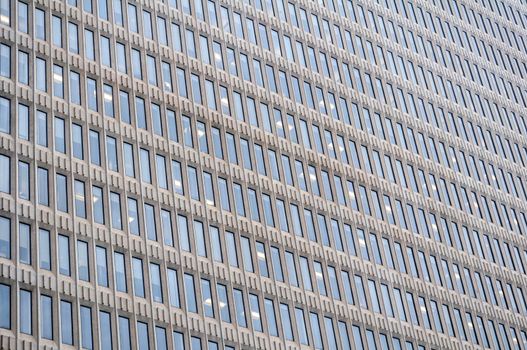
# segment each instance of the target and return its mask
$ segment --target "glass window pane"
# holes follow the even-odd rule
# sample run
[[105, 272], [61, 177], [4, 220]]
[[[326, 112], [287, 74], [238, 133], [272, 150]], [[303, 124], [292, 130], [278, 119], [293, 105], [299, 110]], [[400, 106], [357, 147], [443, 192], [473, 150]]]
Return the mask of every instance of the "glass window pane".
[[72, 303], [62, 300], [61, 299], [60, 308], [60, 322], [61, 338], [61, 342], [65, 344], [73, 345], [73, 324]]
[[19, 295], [19, 322], [20, 332], [27, 334], [32, 334], [32, 296], [30, 291], [24, 290], [20, 290]]
[[111, 319], [111, 315], [109, 312], [99, 311], [99, 332], [100, 346], [101, 350], [112, 349], [112, 334]]
[[52, 340], [53, 338], [53, 308], [52, 297], [45, 295], [40, 295], [40, 330], [42, 338]]
[[148, 325], [145, 323], [137, 321], [137, 337], [138, 341], [137, 342], [137, 346], [138, 350], [149, 350], [149, 342]]
[[119, 322], [119, 350], [131, 350], [131, 341], [130, 332], [129, 319], [121, 316], [118, 318]]

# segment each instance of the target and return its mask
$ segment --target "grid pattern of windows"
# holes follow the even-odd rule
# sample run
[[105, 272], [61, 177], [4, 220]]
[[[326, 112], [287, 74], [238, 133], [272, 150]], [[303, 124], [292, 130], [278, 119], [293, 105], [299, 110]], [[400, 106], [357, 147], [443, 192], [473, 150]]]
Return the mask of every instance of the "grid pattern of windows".
[[41, 347], [71, 346], [86, 349], [257, 349], [307, 347], [318, 349], [459, 349], [464, 348], [527, 349], [527, 82], [527, 5], [511, 0], [243, 0], [69, 0], [49, 5], [44, 1], [0, 0], [0, 143], [0, 333], [4, 344], [32, 343]]

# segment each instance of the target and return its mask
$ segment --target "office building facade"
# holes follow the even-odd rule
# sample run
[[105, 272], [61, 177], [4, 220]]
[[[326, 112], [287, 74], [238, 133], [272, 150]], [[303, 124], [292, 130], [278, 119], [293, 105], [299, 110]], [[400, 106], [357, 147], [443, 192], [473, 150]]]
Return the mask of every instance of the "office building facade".
[[0, 0], [0, 348], [5, 349], [407, 349], [527, 349], [527, 41], [527, 4], [518, 0], [53, 0]]

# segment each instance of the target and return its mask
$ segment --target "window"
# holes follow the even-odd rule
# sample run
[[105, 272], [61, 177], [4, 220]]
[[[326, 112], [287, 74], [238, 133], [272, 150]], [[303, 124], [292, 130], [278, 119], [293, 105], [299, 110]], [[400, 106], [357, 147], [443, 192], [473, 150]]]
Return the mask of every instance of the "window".
[[56, 16], [52, 16], [52, 21], [51, 25], [52, 29], [52, 44], [58, 47], [62, 47], [62, 20], [60, 17]]
[[179, 215], [177, 217], [178, 221], [177, 223], [178, 227], [179, 235], [180, 246], [182, 250], [187, 251], [191, 251], [190, 241], [188, 227], [187, 219], [185, 216]]
[[[50, 233], [49, 231], [41, 228], [39, 231], [39, 235], [38, 239], [39, 245], [39, 255], [40, 261], [39, 265], [41, 269], [47, 270], [51, 270], [51, 252]], [[1, 223], [1, 217], [0, 219], [0, 225]], [[3, 233], [6, 230], [2, 230]]]
[[162, 303], [163, 301], [162, 289], [161, 282], [161, 276], [160, 267], [159, 265], [154, 263], [150, 263], [150, 275], [151, 283], [152, 299], [156, 302]]
[[188, 97], [187, 92], [187, 87], [184, 69], [178, 67], [176, 70], [176, 75], [177, 79], [179, 96], [186, 98]]
[[170, 211], [165, 210], [161, 208], [161, 223], [163, 239], [164, 243], [169, 246], [174, 246], [173, 237], [173, 232], [172, 227], [171, 216]]
[[128, 350], [132, 349], [131, 344], [130, 330], [129, 319], [125, 317], [119, 316], [118, 319], [119, 343], [120, 341], [120, 350]]
[[91, 30], [85, 29], [84, 34], [84, 40], [85, 54], [87, 59], [93, 61], [95, 61], [95, 47], [94, 34]]
[[197, 313], [197, 303], [195, 290], [194, 279], [194, 275], [184, 273], [184, 277], [185, 293], [187, 309], [190, 312]]
[[254, 271], [253, 269], [252, 256], [250, 242], [249, 238], [245, 237], [241, 237], [241, 247], [243, 258], [243, 263], [246, 271], [252, 272]]
[[[24, 84], [28, 85], [29, 83], [29, 64], [30, 66], [29, 56], [26, 52], [20, 51], [18, 51], [18, 82]], [[4, 70], [4, 67], [0, 67], [0, 72]], [[0, 55], [1, 53], [1, 46], [0, 48]], [[4, 75], [4, 72], [0, 73]]]
[[21, 199], [30, 200], [30, 171], [29, 164], [21, 161], [18, 161], [18, 197]]
[[318, 290], [321, 295], [327, 295], [325, 282], [324, 280], [324, 276], [321, 263], [316, 261], [313, 263], [314, 267], [317, 284]]
[[209, 205], [213, 205], [215, 204], [214, 193], [214, 189], [212, 183], [212, 175], [206, 172], [203, 172], [203, 184], [205, 195], [205, 202]]
[[53, 340], [53, 301], [52, 297], [45, 295], [41, 295], [40, 298], [40, 331], [42, 338], [46, 339]]
[[141, 148], [139, 151], [141, 167], [141, 180], [142, 180], [147, 183], [151, 184], [152, 182], [152, 177], [150, 171], [150, 152], [148, 152], [148, 150]]
[[86, 82], [87, 104], [89, 109], [96, 112], [98, 111], [97, 92], [97, 84], [96, 80], [87, 77]]
[[278, 331], [277, 327], [275, 311], [273, 301], [270, 299], [264, 299], [266, 319], [267, 318], [268, 331], [271, 336], [278, 336]]
[[298, 282], [296, 268], [295, 263], [295, 259], [293, 253], [285, 251], [286, 261], [286, 263], [288, 270], [289, 281], [291, 285], [299, 287], [298, 286]]
[[19, 260], [21, 263], [31, 265], [31, 229], [30, 225], [23, 223], [19, 223]]
[[112, 67], [111, 58], [111, 48], [110, 39], [104, 36], [100, 36], [100, 58], [102, 65], [109, 67]]
[[40, 58], [36, 58], [35, 65], [35, 83], [36, 89], [45, 92], [47, 91], [47, 79], [46, 66], [46, 62], [45, 60]]
[[269, 273], [268, 271], [266, 253], [265, 246], [262, 242], [257, 242], [256, 244], [257, 256], [258, 260], [259, 272], [262, 276], [267, 277], [269, 277]]
[[33, 313], [32, 308], [32, 293], [29, 291], [21, 289], [19, 292], [19, 328], [21, 333], [32, 334], [32, 317]]
[[60, 305], [60, 320], [61, 338], [61, 342], [65, 344], [73, 345], [73, 321], [72, 304], [67, 301], [61, 300]]
[[59, 273], [66, 276], [70, 276], [70, 267], [69, 236], [59, 235], [58, 238], [58, 251], [59, 257], [58, 261], [59, 267]]
[[144, 284], [143, 273], [143, 269], [142, 260], [136, 257], [132, 258], [132, 268], [133, 280], [134, 294], [135, 296], [144, 298], [145, 296]]
[[164, 90], [168, 92], [173, 92], [173, 86], [171, 68], [170, 64], [166, 62], [162, 62], [162, 75]]
[[[29, 23], [28, 6], [29, 5], [21, 1], [18, 1], [18, 30], [24, 33], [28, 33]], [[3, 11], [0, 11], [0, 12], [3, 16]], [[4, 21], [0, 21], [1, 24]]]
[[236, 313], [236, 318], [238, 326], [246, 328], [247, 326], [247, 322], [245, 314], [245, 307], [243, 297], [243, 293], [242, 291], [237, 289], [233, 289], [233, 294]]
[[11, 76], [11, 47], [9, 46], [4, 44], [0, 44], [0, 76], [8, 78], [12, 77]]
[[124, 254], [118, 252], [114, 252], [114, 265], [115, 282], [116, 290], [120, 292], [127, 292], [126, 270], [125, 263], [125, 259]]
[[[42, 205], [49, 206], [49, 191], [48, 174], [48, 170], [43, 168], [37, 168], [37, 181], [38, 199], [38, 203]], [[2, 156], [0, 156], [0, 165], [2, 162]], [[6, 164], [1, 164], [4, 166]], [[1, 185], [0, 188], [1, 191]]]
[[76, 216], [83, 218], [86, 218], [85, 192], [85, 187], [84, 182], [77, 180], [74, 181], [75, 201], [75, 212]]
[[196, 168], [190, 166], [187, 168], [188, 174], [189, 188], [191, 196], [192, 199], [196, 200], [200, 200], [200, 196], [199, 191], [197, 179], [197, 172]]
[[143, 33], [146, 38], [151, 39], [153, 38], [152, 31], [152, 21], [150, 12], [143, 10]]
[[197, 337], [192, 336], [191, 339], [191, 350], [201, 350], [203, 349], [201, 345], [201, 339]]
[[280, 313], [282, 325], [283, 330], [286, 341], [287, 340], [293, 341], [294, 339], [291, 320], [289, 312], [289, 308], [287, 304], [282, 304], [281, 302], [280, 307]]
[[172, 167], [173, 187], [174, 191], [178, 194], [183, 195], [184, 193], [183, 189], [182, 176], [181, 165], [179, 161], [173, 160], [172, 163]]
[[10, 285], [0, 284], [0, 328], [11, 329], [11, 300]]
[[180, 307], [179, 291], [177, 274], [176, 270], [171, 269], [167, 269], [167, 274], [168, 288], [170, 305], [174, 307]]
[[69, 88], [70, 92], [70, 102], [79, 105], [81, 104], [81, 87], [80, 74], [73, 71], [70, 71], [70, 84]]
[[220, 233], [218, 228], [211, 226], [209, 227], [209, 231], [211, 246], [212, 256], [213, 260], [219, 262], [223, 262], [223, 258], [222, 254], [221, 243]]
[[68, 199], [67, 180], [66, 176], [57, 173], [56, 178], [56, 193], [57, 209], [60, 211], [68, 213]]
[[185, 348], [184, 343], [184, 338], [182, 333], [174, 331], [173, 334], [173, 339], [174, 347], [177, 349], [183, 349]]
[[[29, 124], [29, 107], [20, 103], [18, 106], [18, 135], [20, 139], [28, 141], [30, 139]], [[9, 101], [0, 97], [0, 116], [10, 116], [10, 111], [4, 109], [9, 107]], [[0, 128], [5, 130], [6, 126], [5, 125], [9, 125], [9, 122], [6, 124], [6, 120], [0, 118], [0, 124], [5, 126], [0, 126]]]
[[[35, 24], [34, 29], [35, 37], [38, 39], [42, 40], [46, 40], [46, 30], [45, 11], [38, 8], [36, 8], [35, 11], [34, 18]], [[5, 16], [5, 12], [1, 17], [2, 19], [9, 18], [9, 16]], [[9, 3], [8, 1], [4, 1], [1, 3]]]
[[225, 232], [225, 239], [226, 243], [228, 260], [230, 265], [236, 267], [238, 267], [238, 259], [237, 254], [238, 248], [237, 250], [236, 243], [234, 233], [230, 232], [226, 231], [228, 232]]
[[90, 282], [89, 256], [89, 252], [88, 243], [83, 241], [78, 240], [77, 243], [77, 267], [78, 279]]
[[83, 1], [83, 9], [88, 13], [94, 14], [93, 13], [93, 1], [91, 0], [85, 0], [87, 1]]
[[167, 350], [167, 345], [166, 332], [165, 328], [160, 327], [156, 326], [155, 329], [156, 337], [156, 349], [159, 350]]
[[36, 124], [37, 144], [44, 147], [48, 147], [48, 120], [46, 112], [38, 111], [36, 113]]
[[10, 185], [11, 187], [10, 178], [11, 173], [10, 168], [10, 158], [7, 156], [0, 154], [0, 169], [2, 169], [1, 173], [0, 182], [0, 192], [10, 193]]
[[111, 220], [112, 228], [122, 230], [121, 212], [120, 194], [114, 192], [110, 192], [110, 206]]
[[246, 216], [244, 200], [241, 185], [234, 183], [233, 185], [234, 195], [234, 199], [236, 207], [237, 214], [244, 217]]
[[102, 188], [93, 185], [92, 190], [92, 201], [93, 205], [92, 209], [93, 217], [94, 222], [101, 224], [105, 223], [104, 209], [103, 196], [103, 192]]
[[229, 309], [229, 305], [227, 288], [226, 286], [221, 284], [217, 284], [217, 292], [219, 304], [221, 320], [228, 323], [231, 323], [230, 313]]
[[253, 294], [249, 294], [250, 314], [251, 314], [253, 329], [258, 332], [263, 332], [261, 317], [260, 311], [260, 307], [259, 303], [258, 296]]
[[214, 316], [214, 310], [212, 296], [211, 285], [209, 280], [205, 279], [201, 279], [201, 283], [202, 303], [203, 307], [205, 316], [213, 318]]
[[116, 63], [118, 72], [125, 74], [129, 73], [128, 72], [127, 63], [127, 58], [126, 47], [124, 44], [117, 42], [116, 45]]
[[155, 58], [147, 54], [146, 59], [147, 57], [146, 62], [148, 79], [148, 83], [152, 85], [157, 86], [157, 76], [156, 63]]
[[123, 159], [125, 171], [125, 175], [131, 177], [135, 177], [135, 166], [133, 146], [129, 143], [123, 142]]
[[91, 308], [84, 306], [80, 306], [80, 316], [81, 346], [85, 349], [93, 349], [93, 342], [92, 325]]
[[114, 118], [114, 113], [113, 94], [113, 87], [107, 84], [103, 84], [103, 100], [104, 114], [109, 117]]
[[100, 349], [112, 349], [112, 336], [111, 317], [110, 313], [103, 311], [99, 311], [99, 329]]
[[197, 121], [196, 125], [198, 137], [199, 150], [202, 152], [209, 153], [209, 146], [207, 142], [207, 132], [205, 124], [206, 123], [198, 122]]
[[137, 200], [136, 200], [132, 198], [128, 198], [127, 200], [128, 206], [128, 227], [131, 234], [135, 235], [139, 235], [139, 214]]
[[102, 247], [98, 246], [96, 248], [96, 253], [97, 275], [97, 285], [105, 287], [109, 287], [108, 279], [107, 258], [106, 253], [106, 249]]
[[68, 22], [68, 47], [70, 52], [74, 54], [79, 54], [78, 35], [78, 27], [75, 23]]
[[282, 269], [280, 253], [279, 249], [275, 247], [271, 247], [271, 255], [274, 273], [275, 278], [279, 281], [284, 281], [283, 271]]
[[144, 209], [145, 213], [145, 217], [146, 235], [147, 238], [153, 241], [157, 241], [157, 233], [155, 217], [156, 217], [155, 212], [154, 206], [145, 203]]

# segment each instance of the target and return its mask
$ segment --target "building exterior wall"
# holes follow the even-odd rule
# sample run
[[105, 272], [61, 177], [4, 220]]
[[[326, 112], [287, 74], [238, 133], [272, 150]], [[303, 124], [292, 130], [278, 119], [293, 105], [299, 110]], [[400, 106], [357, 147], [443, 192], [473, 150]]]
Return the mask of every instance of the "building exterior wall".
[[297, 0], [140, 0], [0, 1], [0, 349], [28, 349], [232, 349], [527, 349], [527, 191], [527, 83], [527, 6], [517, 1]]

